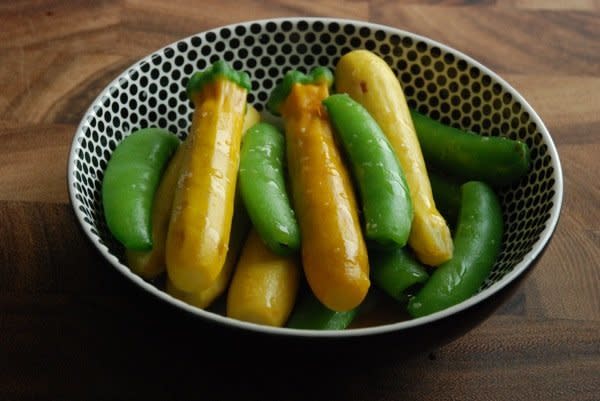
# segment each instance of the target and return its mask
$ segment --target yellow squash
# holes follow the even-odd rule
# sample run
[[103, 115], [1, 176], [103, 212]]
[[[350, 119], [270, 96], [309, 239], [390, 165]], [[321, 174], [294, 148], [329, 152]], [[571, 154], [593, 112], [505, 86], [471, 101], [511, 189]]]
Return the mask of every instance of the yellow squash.
[[254, 323], [279, 327], [285, 324], [294, 306], [300, 282], [300, 265], [298, 259], [294, 256], [280, 256], [271, 251], [260, 238], [254, 229], [248, 237], [232, 279], [227, 298], [227, 316], [237, 319]]
[[301, 250], [303, 267], [309, 286], [322, 304], [335, 311], [348, 311], [359, 305], [367, 294], [370, 284], [367, 252], [359, 221], [356, 201], [349, 173], [342, 162], [341, 154], [335, 144], [331, 126], [326, 111], [321, 103], [328, 95], [327, 84], [303, 84], [295, 83], [280, 109], [285, 126], [288, 167], [293, 195], [293, 204], [298, 217], [302, 238]]
[[[153, 248], [149, 251], [136, 251], [127, 249], [125, 252], [127, 263], [133, 272], [146, 279], [153, 279], [165, 271], [165, 245], [172, 208], [174, 195], [181, 168], [182, 162], [185, 157], [184, 153], [186, 148], [187, 141], [184, 141], [170, 161], [168, 166], [161, 178], [161, 181], [154, 198], [152, 213], [152, 232]], [[248, 104], [246, 111], [243, 128], [244, 132], [253, 125], [259, 122], [260, 116], [258, 112], [252, 105]]]
[[378, 123], [394, 148], [406, 176], [414, 209], [414, 216], [408, 242], [420, 261], [429, 265], [436, 266], [452, 258], [453, 248], [451, 234], [446, 222], [436, 208], [433, 198], [430, 184], [423, 157], [410, 113], [399, 81], [385, 61], [373, 53], [366, 50], [355, 50], [344, 55], [337, 64], [335, 71], [336, 87], [338, 91], [347, 93], [355, 100], [364, 106]]
[[190, 134], [187, 139], [190, 149], [183, 161], [181, 173], [176, 189], [166, 244], [166, 265], [170, 281], [178, 290], [186, 292], [199, 291], [210, 287], [216, 280], [224, 264], [227, 253], [231, 227], [241, 140], [246, 104], [247, 90], [226, 77], [220, 76], [203, 84], [202, 89], [190, 95], [195, 107]]

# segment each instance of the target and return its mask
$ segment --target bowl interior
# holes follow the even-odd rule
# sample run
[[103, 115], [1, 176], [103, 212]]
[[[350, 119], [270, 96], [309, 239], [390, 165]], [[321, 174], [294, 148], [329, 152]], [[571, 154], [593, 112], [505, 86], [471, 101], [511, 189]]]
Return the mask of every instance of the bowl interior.
[[[103, 91], [86, 112], [74, 137], [69, 164], [69, 189], [73, 206], [85, 232], [112, 264], [140, 285], [169, 301], [185, 308], [183, 304], [163, 293], [152, 283], [145, 282], [130, 272], [123, 262], [123, 249], [110, 234], [105, 223], [100, 196], [103, 173], [112, 152], [120, 141], [133, 130], [154, 125], [168, 129], [183, 139], [187, 134], [193, 110], [185, 91], [186, 83], [193, 72], [204, 69], [217, 59], [224, 59], [236, 68], [248, 72], [253, 80], [249, 101], [260, 111], [264, 111], [266, 101], [272, 89], [289, 69], [298, 69], [306, 72], [316, 66], [334, 67], [341, 56], [353, 49], [364, 47], [382, 56], [398, 76], [410, 106], [445, 123], [483, 135], [508, 137], [525, 141], [531, 150], [532, 164], [530, 172], [518, 183], [500, 192], [505, 222], [503, 248], [492, 272], [480, 290], [479, 298], [488, 296], [519, 274], [540, 251], [549, 238], [558, 218], [562, 193], [562, 177], [557, 153], [550, 137], [538, 116], [519, 94], [489, 69], [457, 51], [423, 37], [389, 27], [355, 21], [311, 18], [295, 18], [257, 21], [222, 27], [186, 38], [161, 49], [136, 63], [121, 74]], [[230, 323], [228, 319], [203, 311], [194, 311], [203, 316]], [[405, 321], [387, 329], [401, 329]]]

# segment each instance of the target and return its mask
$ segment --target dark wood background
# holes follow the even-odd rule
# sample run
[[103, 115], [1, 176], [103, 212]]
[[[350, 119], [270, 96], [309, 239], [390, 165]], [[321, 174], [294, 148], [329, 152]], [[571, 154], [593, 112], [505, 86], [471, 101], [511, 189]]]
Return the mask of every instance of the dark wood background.
[[[0, 400], [33, 399], [142, 399], [146, 400], [229, 399], [275, 400], [298, 399], [358, 400], [600, 400], [600, 0], [417, 1], [365, 0], [276, 1], [202, 0], [107, 0], [39, 1], [0, 1]], [[359, 358], [352, 363], [339, 364], [318, 360], [303, 366], [270, 359], [268, 345], [258, 360], [218, 350], [210, 328], [170, 308], [163, 307], [125, 281], [110, 265], [104, 263], [79, 230], [67, 197], [66, 162], [71, 140], [83, 112], [103, 87], [135, 60], [184, 36], [229, 23], [276, 16], [332, 16], [368, 20], [419, 33], [463, 51], [496, 71], [521, 92], [542, 117], [556, 142], [563, 166], [565, 185], [563, 211], [557, 231], [542, 260], [514, 294], [492, 317], [463, 337], [427, 355], [384, 363], [375, 358]]]

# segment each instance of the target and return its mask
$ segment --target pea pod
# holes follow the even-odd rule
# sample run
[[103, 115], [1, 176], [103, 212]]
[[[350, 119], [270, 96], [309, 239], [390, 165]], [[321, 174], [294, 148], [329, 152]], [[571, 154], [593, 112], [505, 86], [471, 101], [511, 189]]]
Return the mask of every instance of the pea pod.
[[423, 266], [404, 248], [385, 251], [371, 251], [369, 256], [372, 278], [374, 284], [398, 301], [404, 302], [408, 300], [409, 293], [414, 287], [424, 283], [428, 280], [429, 275]]
[[140, 250], [149, 250], [152, 246], [152, 222], [151, 218], [154, 195], [168, 161], [180, 143], [176, 136], [164, 130], [156, 128], [146, 128], [134, 132], [125, 138], [117, 147], [112, 154], [105, 171], [102, 188], [102, 201], [105, 218], [110, 231], [127, 249]]
[[361, 196], [363, 213], [365, 222], [365, 237], [385, 247], [401, 247], [405, 245], [409, 236], [413, 214], [410, 192], [402, 169], [391, 145], [377, 123], [366, 109], [346, 94], [334, 94], [323, 101], [341, 144], [347, 155]]
[[309, 76], [291, 71], [274, 90], [269, 103], [272, 112], [282, 115], [285, 127], [287, 157], [294, 209], [297, 215], [301, 233], [301, 252], [304, 271], [309, 285], [319, 301], [334, 311], [347, 311], [359, 305], [366, 295], [370, 284], [367, 252], [358, 217], [357, 204], [349, 173], [342, 161], [342, 157], [334, 142], [333, 132], [322, 102], [328, 95], [333, 78], [330, 71], [316, 68]]
[[354, 50], [342, 56], [336, 67], [335, 74], [337, 90], [348, 94], [355, 100], [365, 107], [378, 124], [390, 142], [399, 160], [409, 186], [414, 213], [408, 242], [421, 262], [429, 265], [436, 266], [451, 258], [453, 245], [450, 231], [445, 221], [437, 209], [433, 198], [425, 164], [402, 88], [394, 72], [382, 58], [367, 50]]
[[502, 137], [488, 137], [466, 132], [461, 130], [438, 122], [415, 111], [410, 111], [424, 156], [429, 165], [444, 172], [466, 180], [478, 180], [483, 181], [495, 187], [502, 187], [516, 182], [529, 171], [530, 159], [529, 147], [523, 142]]
[[227, 316], [237, 319], [254, 323], [279, 327], [283, 326], [287, 320], [293, 308], [298, 290], [301, 276], [299, 261], [296, 256], [284, 256], [278, 255], [271, 251], [261, 239], [254, 229], [248, 237], [236, 268], [228, 291], [227, 302]]
[[174, 198], [166, 245], [166, 265], [169, 278], [176, 288], [185, 292], [199, 291], [211, 287], [224, 265], [230, 236], [239, 163], [239, 153], [246, 107], [247, 92], [251, 86], [247, 74], [236, 71], [221, 60], [204, 71], [194, 74], [188, 83], [188, 94], [194, 105], [192, 125], [187, 139], [190, 149], [182, 165], [181, 172]]
[[149, 279], [155, 278], [165, 270], [165, 244], [172, 207], [174, 192], [179, 175], [182, 162], [185, 156], [186, 143], [184, 142], [177, 150], [169, 162], [154, 196], [152, 211], [152, 237], [153, 245], [151, 250], [147, 251], [139, 251], [127, 249], [125, 253], [127, 264], [131, 270], [142, 277]]
[[444, 309], [461, 302], [472, 296], [482, 285], [492, 269], [502, 245], [503, 225], [501, 206], [497, 197], [492, 188], [483, 182], [471, 181], [461, 185], [461, 203], [460, 212], [454, 239], [455, 251], [452, 259], [437, 267], [423, 288], [409, 301], [408, 308], [409, 313], [414, 317], [424, 316]]
[[270, 124], [264, 123], [259, 123], [250, 128], [245, 134], [242, 144], [240, 161], [239, 178], [240, 192], [251, 220], [257, 232], [269, 248], [274, 252], [281, 255], [285, 255], [298, 250], [300, 246], [300, 234], [297, 221], [286, 189], [284, 164], [285, 158], [285, 140], [283, 134]]
[[433, 195], [437, 208], [450, 226], [454, 228], [458, 218], [458, 214], [460, 209], [461, 194], [460, 185], [455, 179], [435, 172], [429, 171], [428, 173], [431, 185]]
[[348, 311], [340, 312], [333, 311], [322, 304], [309, 289], [302, 297], [294, 309], [287, 324], [288, 328], [318, 330], [342, 330], [346, 328], [352, 323], [358, 312], [358, 307]]

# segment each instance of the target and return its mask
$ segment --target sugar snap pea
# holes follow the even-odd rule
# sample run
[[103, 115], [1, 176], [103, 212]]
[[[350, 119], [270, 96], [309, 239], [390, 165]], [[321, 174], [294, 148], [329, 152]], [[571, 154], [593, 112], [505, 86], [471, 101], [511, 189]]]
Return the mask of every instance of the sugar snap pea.
[[272, 251], [280, 255], [285, 255], [300, 249], [300, 234], [297, 221], [286, 189], [285, 176], [285, 136], [273, 126], [267, 123], [258, 123], [250, 128], [244, 136], [241, 149], [239, 176], [240, 192], [248, 213], [259, 236]]
[[138, 250], [148, 250], [152, 248], [152, 225], [151, 220], [153, 200], [163, 172], [166, 167], [167, 163], [179, 144], [178, 138], [169, 132], [158, 128], [145, 128], [132, 133], [124, 139], [115, 149], [107, 165], [103, 179], [102, 192], [103, 209], [108, 227], [117, 240], [123, 244], [127, 249]]
[[323, 101], [341, 144], [349, 159], [355, 180], [360, 194], [365, 223], [365, 237], [385, 247], [401, 247], [405, 245], [410, 233], [413, 211], [410, 193], [404, 174], [394, 150], [378, 124], [364, 107], [346, 94], [336, 94], [330, 96]]
[[502, 137], [489, 137], [476, 135], [441, 123], [411, 109], [411, 114], [424, 157], [429, 165], [446, 173], [469, 180], [478, 180], [483, 181], [495, 187], [502, 187], [516, 182], [528, 171], [530, 163], [530, 152], [528, 146], [523, 142]]
[[358, 312], [358, 307], [348, 311], [338, 312], [332, 310], [324, 306], [314, 295], [308, 288], [294, 309], [286, 326], [290, 328], [301, 329], [324, 330], [342, 330], [346, 328], [351, 324]]
[[450, 260], [437, 267], [423, 288], [409, 301], [408, 310], [413, 317], [421, 317], [441, 310], [461, 302], [472, 296], [480, 287], [488, 276], [496, 260], [502, 244], [503, 226], [502, 210], [497, 196], [489, 185], [482, 182], [471, 181], [461, 185], [461, 204], [457, 226], [454, 238], [454, 255]]
[[429, 275], [425, 269], [409, 252], [405, 247], [391, 250], [371, 250], [369, 253], [369, 260], [371, 268], [372, 279], [376, 286], [398, 301], [404, 302], [408, 300], [408, 291], [413, 287], [424, 283], [428, 280]]

